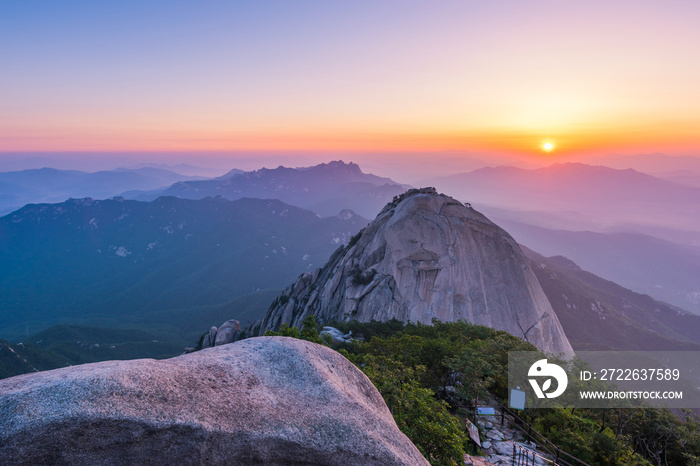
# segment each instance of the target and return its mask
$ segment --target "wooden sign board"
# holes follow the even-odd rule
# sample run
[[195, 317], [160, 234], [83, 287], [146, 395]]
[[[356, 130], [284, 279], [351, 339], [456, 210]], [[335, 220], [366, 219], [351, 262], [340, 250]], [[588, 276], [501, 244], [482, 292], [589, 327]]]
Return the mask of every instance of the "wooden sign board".
[[467, 419], [466, 424], [467, 430], [471, 439], [480, 447], [481, 447], [481, 443], [478, 429], [471, 421]]

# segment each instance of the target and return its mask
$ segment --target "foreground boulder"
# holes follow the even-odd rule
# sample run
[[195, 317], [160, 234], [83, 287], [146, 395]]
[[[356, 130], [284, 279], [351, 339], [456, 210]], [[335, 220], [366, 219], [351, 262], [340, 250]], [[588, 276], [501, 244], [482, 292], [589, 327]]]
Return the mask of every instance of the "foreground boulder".
[[165, 360], [109, 361], [14, 377], [0, 381], [0, 457], [14, 464], [176, 464], [357, 465], [428, 464], [408, 438], [400, 432], [379, 393], [364, 374], [338, 353], [320, 345], [285, 337], [259, 337]]
[[260, 328], [260, 334], [269, 329], [276, 330], [283, 322], [300, 328], [307, 315], [313, 315], [322, 322], [357, 320], [363, 322], [395, 319], [430, 324], [432, 320], [451, 321], [463, 320], [505, 331], [524, 339], [548, 353], [572, 353], [572, 348], [526, 257], [510, 235], [474, 209], [450, 197], [437, 193], [433, 187], [409, 191], [388, 204], [370, 224], [344, 248], [337, 250], [322, 269], [304, 274], [273, 302]]

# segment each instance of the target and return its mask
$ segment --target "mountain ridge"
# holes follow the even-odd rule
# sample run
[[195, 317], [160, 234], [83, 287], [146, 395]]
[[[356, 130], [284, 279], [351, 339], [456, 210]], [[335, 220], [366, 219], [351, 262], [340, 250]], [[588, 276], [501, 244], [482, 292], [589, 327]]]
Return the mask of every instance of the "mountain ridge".
[[640, 293], [649, 294], [657, 300], [667, 302], [692, 312], [700, 313], [700, 286], [696, 279], [700, 274], [700, 248], [671, 242], [649, 235], [638, 233], [575, 231], [550, 229], [521, 222], [499, 218], [497, 214], [493, 214], [492, 218], [509, 231], [518, 242], [547, 257], [557, 255], [562, 255], [572, 260], [585, 269], [599, 276]]
[[0, 199], [0, 214], [4, 215], [31, 203], [61, 202], [69, 198], [110, 198], [126, 191], [161, 188], [180, 180], [200, 180], [204, 177], [183, 175], [173, 171], [155, 167], [127, 168], [89, 172], [74, 170], [64, 170], [47, 167], [5, 172], [0, 172], [0, 185], [2, 192]]
[[545, 257], [526, 247], [521, 246], [570, 339], [575, 350], [597, 350], [696, 351], [700, 349], [700, 317], [668, 304], [654, 300], [649, 296], [632, 291], [583, 269], [574, 262], [562, 256]]
[[[681, 185], [630, 169], [623, 170], [577, 163], [566, 163], [535, 169], [524, 169], [512, 167], [490, 167], [440, 178], [434, 181], [435, 185], [443, 191], [452, 193], [456, 198], [468, 201], [484, 210], [494, 208], [515, 211], [540, 211], [551, 216], [549, 228], [570, 229], [572, 224], [578, 229], [588, 229], [601, 232], [624, 228], [629, 231], [645, 233], [652, 227], [663, 238], [671, 239], [686, 229], [689, 237], [700, 245], [700, 188]], [[664, 233], [662, 229], [670, 226], [680, 231]]]
[[238, 173], [212, 180], [178, 182], [159, 194], [194, 199], [220, 195], [228, 199], [234, 200], [242, 197], [275, 198], [296, 206], [312, 210], [324, 216], [332, 215], [343, 209], [348, 208], [363, 216], [372, 217], [394, 196], [404, 192], [407, 186], [397, 183], [390, 179], [364, 173], [357, 164], [334, 161], [309, 167], [291, 168], [282, 166], [272, 169], [265, 168], [243, 173]]

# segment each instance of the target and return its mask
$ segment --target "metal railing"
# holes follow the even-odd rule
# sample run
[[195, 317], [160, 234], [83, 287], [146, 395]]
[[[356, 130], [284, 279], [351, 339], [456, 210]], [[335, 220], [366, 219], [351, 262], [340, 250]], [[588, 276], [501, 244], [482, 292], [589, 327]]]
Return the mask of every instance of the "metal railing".
[[556, 461], [541, 455], [534, 451], [529, 450], [518, 444], [514, 440], [513, 446], [512, 465], [517, 466], [536, 466], [536, 459], [539, 458], [546, 463], [553, 465], [557, 465]]
[[[504, 418], [504, 413], [510, 414], [517, 422], [513, 422], [511, 425], [519, 430], [533, 442], [537, 447], [551, 456], [554, 460], [543, 456], [529, 450], [517, 444], [514, 439], [513, 461], [513, 465], [521, 465], [534, 464], [535, 458], [539, 457], [549, 462], [554, 465], [563, 466], [575, 466], [579, 465], [586, 466], [591, 466], [591, 465], [562, 450], [529, 424], [520, 418], [517, 414], [500, 404], [501, 412], [501, 423], [503, 426]], [[531, 463], [515, 461], [525, 461], [528, 457], [526, 452], [530, 453]], [[517, 423], [523, 423], [527, 430], [522, 426]], [[516, 451], [519, 447], [520, 452]], [[567, 457], [566, 461], [563, 457]]]

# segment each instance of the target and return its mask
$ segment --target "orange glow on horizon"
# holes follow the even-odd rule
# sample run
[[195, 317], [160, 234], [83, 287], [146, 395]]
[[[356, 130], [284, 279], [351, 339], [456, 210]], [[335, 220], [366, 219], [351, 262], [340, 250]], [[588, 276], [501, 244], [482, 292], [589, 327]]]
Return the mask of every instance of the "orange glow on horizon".
[[[610, 152], [648, 152], [653, 151], [690, 153], [700, 151], [700, 138], [695, 130], [700, 125], [687, 122], [665, 122], [665, 124], [651, 124], [608, 127], [582, 126], [563, 127], [555, 131], [549, 129], [538, 134], [535, 129], [521, 130], [510, 128], [471, 130], [429, 128], [398, 131], [395, 126], [389, 131], [369, 131], [360, 127], [342, 129], [330, 128], [300, 129], [296, 131], [265, 130], [231, 131], [196, 128], [150, 129], [114, 128], [110, 130], [99, 128], [66, 128], [41, 134], [18, 131], [12, 136], [0, 133], [0, 152], [55, 152], [84, 151], [105, 152], [124, 151], [183, 152], [190, 151], [213, 152], [240, 151], [330, 151], [423, 152], [461, 150], [529, 156], [535, 158], [545, 155], [561, 157], [583, 154]], [[553, 144], [548, 149], [544, 143]]]
[[[53, 8], [33, 8], [31, 2], [13, 2], [11, 21], [5, 25], [3, 85], [0, 112], [0, 154], [11, 152], [219, 152], [244, 151], [405, 153], [458, 151], [518, 157], [538, 163], [613, 153], [700, 154], [700, 62], [697, 57], [699, 2], [678, 2], [672, 9], [658, 2], [560, 2], [555, 9], [547, 1], [510, 2], [505, 7], [498, 2], [485, 2], [477, 9], [469, 2], [414, 2], [399, 9], [390, 2], [371, 2], [370, 10], [345, 2], [319, 2], [318, 8], [299, 10], [287, 4], [271, 12], [264, 2], [215, 2], [209, 9], [183, 4], [155, 22], [144, 15], [139, 2], [120, 2], [115, 6], [74, 4], [58, 22]], [[549, 151], [542, 147], [548, 140], [554, 145]], [[288, 19], [286, 8], [296, 13]]]

